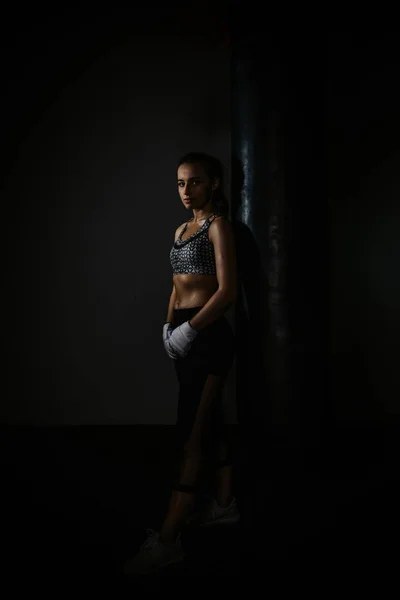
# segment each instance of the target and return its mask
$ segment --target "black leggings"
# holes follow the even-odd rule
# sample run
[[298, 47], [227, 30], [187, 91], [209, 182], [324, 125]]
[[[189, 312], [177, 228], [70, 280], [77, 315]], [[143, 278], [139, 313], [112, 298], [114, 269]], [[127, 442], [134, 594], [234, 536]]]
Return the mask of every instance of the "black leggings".
[[[194, 493], [203, 489], [207, 468], [215, 468], [232, 464], [232, 454], [225, 424], [223, 405], [223, 393], [224, 385], [235, 356], [235, 337], [227, 319], [223, 316], [199, 332], [185, 358], [178, 358], [174, 362], [179, 384], [179, 391], [177, 417], [177, 438], [180, 469], [174, 489]], [[193, 317], [202, 307], [174, 310], [174, 328]]]

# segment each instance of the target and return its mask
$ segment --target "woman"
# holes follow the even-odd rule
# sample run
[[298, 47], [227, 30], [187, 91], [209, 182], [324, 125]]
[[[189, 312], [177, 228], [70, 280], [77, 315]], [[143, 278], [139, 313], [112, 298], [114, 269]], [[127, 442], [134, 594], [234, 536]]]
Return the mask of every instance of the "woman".
[[228, 442], [224, 436], [222, 397], [224, 384], [234, 359], [234, 336], [224, 313], [235, 302], [237, 289], [236, 262], [233, 233], [228, 218], [228, 204], [223, 191], [223, 173], [220, 161], [203, 153], [192, 153], [183, 157], [178, 164], [178, 188], [181, 200], [187, 210], [193, 211], [193, 216], [177, 228], [170, 258], [173, 271], [173, 284], [163, 336], [164, 347], [169, 357], [173, 360], [179, 383], [177, 429], [180, 454], [180, 468], [165, 520], [159, 533], [149, 530], [149, 536], [134, 559], [125, 564], [126, 574], [150, 572], [156, 568], [182, 560], [184, 555], [180, 540], [181, 526], [190, 521], [189, 516], [202, 485], [207, 466], [214, 464], [216, 475], [215, 497], [206, 511], [197, 516], [197, 524], [211, 524], [215, 522], [236, 522], [239, 515], [232, 489], [232, 459]]

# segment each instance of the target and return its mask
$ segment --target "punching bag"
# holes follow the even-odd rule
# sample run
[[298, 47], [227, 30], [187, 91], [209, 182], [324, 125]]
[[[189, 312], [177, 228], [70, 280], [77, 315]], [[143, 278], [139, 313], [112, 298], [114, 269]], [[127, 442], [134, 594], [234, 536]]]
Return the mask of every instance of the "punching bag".
[[327, 365], [327, 296], [329, 276], [327, 196], [324, 183], [325, 162], [324, 153], [323, 43], [316, 36], [305, 39], [257, 29], [257, 15], [247, 3], [237, 2], [232, 8], [230, 25], [231, 69], [232, 208], [236, 233], [240, 290], [236, 313], [238, 349], [236, 370], [238, 414], [242, 419], [243, 439], [252, 447], [251, 454], [262, 462], [268, 454], [269, 442], [280, 447], [316, 447], [320, 442], [320, 426], [328, 414]]
[[[289, 331], [287, 312], [286, 273], [287, 210], [285, 193], [284, 170], [285, 139], [284, 134], [284, 79], [281, 69], [279, 49], [270, 38], [267, 51], [264, 44], [261, 52], [259, 40], [234, 18], [231, 33], [231, 78], [232, 206], [236, 236], [240, 292], [236, 309], [236, 332], [238, 343], [237, 366], [237, 395], [239, 420], [246, 439], [255, 439], [254, 427], [258, 428], [257, 437], [284, 434], [288, 420], [288, 404], [290, 387], [287, 350]], [[265, 64], [265, 51], [270, 62]]]

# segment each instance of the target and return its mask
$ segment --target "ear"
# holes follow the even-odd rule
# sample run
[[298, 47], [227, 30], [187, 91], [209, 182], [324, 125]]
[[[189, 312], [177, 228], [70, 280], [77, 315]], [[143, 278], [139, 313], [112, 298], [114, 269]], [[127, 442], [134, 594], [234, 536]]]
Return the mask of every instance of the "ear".
[[213, 191], [218, 188], [220, 187], [220, 180], [218, 178], [214, 178], [212, 184], [212, 189]]

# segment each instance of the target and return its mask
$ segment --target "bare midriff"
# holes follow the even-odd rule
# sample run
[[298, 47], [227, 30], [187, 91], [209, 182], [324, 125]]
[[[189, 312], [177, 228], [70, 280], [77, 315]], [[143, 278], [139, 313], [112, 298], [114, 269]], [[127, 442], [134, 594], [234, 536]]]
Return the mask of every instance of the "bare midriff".
[[173, 282], [175, 286], [176, 294], [174, 309], [192, 308], [205, 305], [208, 301], [218, 289], [218, 281], [216, 275], [175, 274], [173, 277]]

